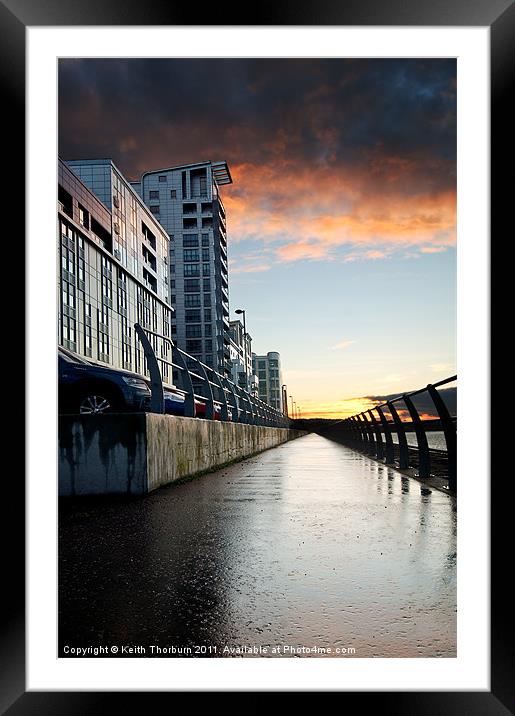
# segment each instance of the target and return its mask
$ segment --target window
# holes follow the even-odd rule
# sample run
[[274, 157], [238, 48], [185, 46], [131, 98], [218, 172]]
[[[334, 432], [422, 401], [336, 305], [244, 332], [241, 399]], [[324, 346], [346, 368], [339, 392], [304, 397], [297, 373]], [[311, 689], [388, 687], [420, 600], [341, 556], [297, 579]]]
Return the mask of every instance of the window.
[[212, 320], [212, 316], [211, 309], [208, 309], [204, 311], [204, 320], [208, 322], [209, 322]]
[[208, 247], [209, 245], [209, 234], [202, 233], [202, 246], [204, 247]]
[[143, 221], [142, 223], [142, 233], [146, 240], [154, 249], [155, 251], [156, 247], [156, 238], [155, 236], [149, 228]]
[[259, 370], [258, 375], [259, 379], [262, 380], [266, 380], [266, 370]]
[[170, 198], [174, 199], [177, 198], [176, 191], [177, 190], [173, 189], [171, 190], [170, 191]]
[[171, 299], [170, 297], [171, 303], [175, 303], [176, 301], [176, 294], [171, 294]]
[[151, 190], [149, 193], [149, 199], [152, 200], [159, 200], [159, 191], [157, 190]]
[[194, 247], [198, 246], [198, 235], [196, 234], [184, 234], [183, 237], [183, 246], [186, 247]]
[[258, 361], [258, 368], [261, 369], [266, 369], [266, 361]]
[[188, 279], [184, 281], [184, 291], [186, 292], [190, 292], [192, 293], [201, 291], [200, 290], [200, 281], [197, 279]]
[[199, 264], [185, 264], [184, 267], [184, 276], [198, 276], [200, 275]]
[[209, 249], [207, 248], [203, 248], [202, 251], [202, 261], [209, 261], [210, 259]]
[[[205, 326], [205, 336], [207, 337], [212, 335], [212, 324], [210, 323], [206, 323]], [[209, 350], [211, 350], [210, 348]]]
[[184, 303], [185, 307], [200, 307], [200, 294], [191, 294], [186, 296], [185, 297], [185, 301]]
[[158, 205], [150, 205], [150, 207], [149, 207], [152, 214], [156, 215], [160, 214], [160, 206]]
[[185, 314], [185, 319], [186, 323], [200, 323], [201, 321], [201, 315], [200, 310], [194, 311], [196, 310], [187, 310]]
[[197, 211], [197, 205], [198, 204], [189, 202], [183, 204], [183, 215], [187, 216], [196, 215]]
[[211, 290], [210, 279], [203, 279], [203, 290], [205, 291], [209, 291]]
[[198, 249], [190, 249], [188, 250], [184, 250], [183, 254], [183, 258], [184, 262], [191, 261], [199, 261], [199, 253]]
[[79, 204], [78, 206], [79, 210], [79, 223], [86, 228], [89, 229], [89, 214], [87, 210]]
[[212, 351], [212, 340], [206, 340], [205, 343], [205, 351]]
[[78, 260], [78, 278], [80, 282], [84, 283], [85, 281], [85, 264], [84, 259], [80, 258]]
[[159, 175], [158, 180], [161, 183], [166, 183], [167, 181], [167, 175]]
[[203, 268], [202, 275], [205, 276], [209, 276], [211, 268], [209, 263], [205, 263], [203, 264]]
[[202, 344], [201, 340], [186, 340], [186, 352], [190, 353], [201, 352], [201, 344]]
[[201, 325], [186, 325], [186, 337], [188, 338], [197, 337], [201, 337], [202, 333], [202, 329]]
[[206, 307], [210, 307], [211, 305], [211, 296], [209, 293], [205, 293], [207, 294], [204, 294], [204, 306]]
[[184, 229], [197, 228], [197, 219], [195, 218], [183, 218], [183, 227]]

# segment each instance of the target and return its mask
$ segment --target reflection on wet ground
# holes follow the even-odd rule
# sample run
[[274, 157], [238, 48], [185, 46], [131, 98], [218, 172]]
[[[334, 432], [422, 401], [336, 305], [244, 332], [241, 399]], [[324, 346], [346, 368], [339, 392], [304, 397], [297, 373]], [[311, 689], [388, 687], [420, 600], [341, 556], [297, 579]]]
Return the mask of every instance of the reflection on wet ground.
[[62, 506], [60, 538], [59, 642], [61, 655], [64, 646], [133, 645], [146, 648], [131, 656], [173, 655], [150, 650], [151, 645], [180, 648], [209, 646], [212, 650], [191, 656], [235, 656], [222, 647], [267, 647], [269, 657], [275, 645], [329, 649], [323, 656], [341, 656], [350, 647], [352, 657], [451, 657], [456, 655], [456, 504], [451, 496], [431, 490], [362, 455], [312, 433], [250, 459], [182, 485], [162, 489], [144, 499], [128, 502], [110, 500]]

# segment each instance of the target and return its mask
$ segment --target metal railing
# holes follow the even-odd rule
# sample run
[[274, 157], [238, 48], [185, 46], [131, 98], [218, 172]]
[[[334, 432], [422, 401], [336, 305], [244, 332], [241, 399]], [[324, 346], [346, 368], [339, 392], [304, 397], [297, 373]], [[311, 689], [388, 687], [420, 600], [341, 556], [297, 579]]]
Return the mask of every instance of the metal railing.
[[[416, 468], [419, 478], [442, 477], [447, 478], [449, 490], [456, 492], [457, 452], [457, 441], [456, 418], [452, 416], [437, 388], [456, 381], [458, 376], [453, 376], [420, 389], [398, 396], [372, 408], [333, 424], [323, 432], [329, 436], [357, 450], [370, 455], [386, 464], [396, 465], [401, 469]], [[430, 397], [438, 418], [423, 419], [413, 401], [414, 397], [427, 392]], [[429, 448], [427, 433], [440, 431], [444, 434], [446, 449]], [[407, 433], [415, 433], [417, 446], [408, 444]], [[410, 420], [403, 420], [401, 416], [402, 412], [407, 412]], [[406, 411], [399, 409], [401, 401], [406, 407]], [[385, 414], [385, 408], [389, 412], [390, 418]]]
[[[205, 413], [201, 416], [212, 421], [218, 413], [221, 420], [256, 425], [279, 427], [289, 427], [291, 422], [287, 416], [250, 393], [196, 358], [182, 350], [169, 337], [144, 328], [137, 322], [134, 327], [144, 351], [151, 384], [151, 397], [150, 408], [151, 412], [163, 414], [165, 410], [165, 388], [160, 364], [178, 372], [180, 383], [179, 388], [174, 385], [166, 386], [170, 391], [184, 394], [184, 417], [197, 417], [199, 404], [205, 406]], [[171, 348], [171, 360], [157, 355], [148, 336], [159, 339]], [[199, 385], [205, 394], [198, 393]]]

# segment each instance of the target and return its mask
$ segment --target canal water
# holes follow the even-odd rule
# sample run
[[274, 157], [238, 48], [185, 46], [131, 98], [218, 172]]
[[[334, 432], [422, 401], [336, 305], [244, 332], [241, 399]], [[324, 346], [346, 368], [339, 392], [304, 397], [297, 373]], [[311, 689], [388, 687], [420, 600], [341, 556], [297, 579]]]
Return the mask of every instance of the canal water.
[[163, 488], [145, 498], [130, 501], [110, 500], [62, 503], [60, 510], [59, 572], [59, 656], [78, 655], [73, 649], [116, 645], [120, 650], [116, 656], [140, 657], [283, 658], [448, 657], [456, 656], [456, 510], [454, 497], [431, 489], [365, 456], [313, 433], [230, 467], [177, 486]]
[[[447, 449], [445, 438], [443, 431], [433, 431], [435, 432], [428, 431], [426, 434], [429, 449], [434, 449], [446, 451]], [[414, 432], [406, 432], [406, 436], [408, 445], [414, 447], [418, 447], [416, 435]], [[398, 444], [398, 438], [396, 433], [392, 433], [392, 441], [396, 444]], [[383, 440], [385, 440], [385, 434], [382, 433]]]

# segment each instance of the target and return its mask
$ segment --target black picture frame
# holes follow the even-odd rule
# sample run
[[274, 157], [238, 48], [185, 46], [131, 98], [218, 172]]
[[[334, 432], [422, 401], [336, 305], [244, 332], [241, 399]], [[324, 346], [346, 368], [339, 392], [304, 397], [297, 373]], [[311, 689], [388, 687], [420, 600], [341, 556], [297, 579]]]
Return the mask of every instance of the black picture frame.
[[[514, 71], [515, 3], [510, 0], [433, 0], [429, 4], [418, 0], [388, 0], [349, 0], [337, 3], [332, 0], [317, 0], [315, 4], [300, 1], [255, 4], [252, 24], [233, 13], [230, 21], [221, 22], [221, 8], [213, 3], [203, 10], [203, 25], [241, 25], [454, 26], [489, 26], [491, 35], [492, 170], [491, 185], [492, 235], [496, 227], [510, 227], [513, 186], [501, 176], [507, 158], [513, 163], [513, 129], [510, 124], [509, 104]], [[16, 158], [2, 177], [4, 193], [11, 207], [19, 207], [19, 187], [25, 184], [25, 33], [28, 26], [155, 25], [197, 25], [198, 11], [195, 6], [162, 0], [148, 0], [141, 4], [116, 0], [0, 0], [0, 68], [6, 141], [16, 148]], [[359, 708], [378, 708], [382, 714], [500, 716], [515, 712], [513, 643], [509, 627], [512, 621], [512, 596], [503, 586], [512, 562], [510, 521], [502, 512], [510, 506], [510, 484], [492, 484], [492, 521], [491, 562], [492, 567], [491, 626], [491, 692], [411, 692], [407, 683], [405, 692], [342, 692], [342, 708], [351, 708], [354, 701], [359, 701]], [[128, 698], [133, 707], [149, 708], [149, 700], [163, 695], [151, 692], [123, 694], [108, 692], [25, 692], [25, 578], [24, 485], [18, 468], [16, 479], [4, 479], [4, 509], [7, 504], [11, 521], [2, 520], [4, 553], [4, 609], [2, 615], [2, 640], [0, 646], [0, 711], [11, 716], [30, 714], [100, 714], [120, 706], [119, 699]], [[15, 419], [21, 426], [24, 422], [23, 402], [20, 398], [20, 386], [11, 388], [16, 399]], [[18, 213], [16, 237], [21, 266], [25, 250], [19, 234], [20, 218]], [[24, 329], [19, 325], [12, 336], [18, 347], [24, 345]], [[501, 305], [496, 290], [492, 294], [493, 307]], [[496, 255], [492, 241], [492, 259]], [[254, 702], [258, 706], [260, 698], [258, 694]], [[174, 699], [174, 693], [163, 696]]]

